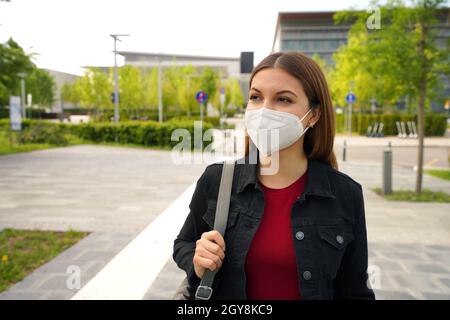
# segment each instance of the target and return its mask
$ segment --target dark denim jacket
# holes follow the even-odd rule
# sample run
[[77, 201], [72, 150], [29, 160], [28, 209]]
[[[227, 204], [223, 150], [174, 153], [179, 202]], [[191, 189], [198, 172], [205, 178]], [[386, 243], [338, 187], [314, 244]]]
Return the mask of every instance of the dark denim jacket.
[[[364, 202], [361, 185], [346, 175], [317, 160], [308, 159], [308, 178], [304, 191], [292, 207], [291, 221], [300, 290], [302, 299], [375, 299], [374, 293], [368, 286], [368, 257]], [[246, 283], [245, 264], [247, 253], [254, 235], [257, 230], [264, 211], [264, 195], [257, 177], [257, 164], [249, 164], [248, 156], [237, 161], [235, 168], [228, 223], [225, 235], [226, 249], [224, 262], [214, 281], [212, 299], [246, 299]], [[216, 163], [208, 166], [198, 181], [190, 206], [190, 212], [174, 244], [173, 258], [179, 267], [186, 271], [192, 294], [201, 280], [196, 276], [193, 266], [193, 259], [196, 243], [203, 233], [213, 229], [216, 204], [223, 163]]]

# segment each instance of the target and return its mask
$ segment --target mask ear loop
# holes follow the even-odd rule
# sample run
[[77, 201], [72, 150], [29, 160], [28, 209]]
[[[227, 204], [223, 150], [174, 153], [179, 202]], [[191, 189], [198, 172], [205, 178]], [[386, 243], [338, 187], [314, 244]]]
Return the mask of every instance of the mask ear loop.
[[[311, 107], [310, 107], [306, 114], [298, 121], [302, 122], [303, 120], [308, 114], [312, 109]], [[306, 134], [306, 132], [310, 127], [309, 125], [304, 131]]]

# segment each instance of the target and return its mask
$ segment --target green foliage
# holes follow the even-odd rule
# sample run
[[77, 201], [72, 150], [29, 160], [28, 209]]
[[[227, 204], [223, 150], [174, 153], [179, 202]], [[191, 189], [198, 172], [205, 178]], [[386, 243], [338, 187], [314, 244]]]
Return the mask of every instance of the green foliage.
[[[194, 137], [194, 123], [191, 121], [174, 120], [161, 123], [154, 121], [148, 121], [135, 123], [131, 122], [121, 123], [117, 126], [111, 123], [88, 123], [72, 126], [78, 136], [83, 139], [95, 142], [114, 142], [117, 133], [119, 143], [134, 144], [148, 146], [156, 146], [168, 148], [175, 146], [179, 141], [171, 141], [172, 132], [176, 129], [186, 129], [189, 133], [191, 137]], [[203, 134], [207, 130], [212, 128], [212, 125], [204, 122], [202, 130]], [[191, 148], [194, 147], [193, 142], [193, 138], [191, 138]]]
[[[209, 123], [214, 127], [220, 127], [220, 119], [219, 117], [205, 116], [203, 117], [203, 121]], [[171, 118], [171, 121], [184, 121], [182, 122], [189, 121], [191, 122], [196, 121], [200, 121], [200, 116], [194, 116], [196, 117], [190, 116], [192, 117], [183, 116], [181, 117], [177, 117]]]
[[46, 71], [38, 68], [34, 68], [30, 74], [30, 75], [26, 77], [26, 92], [32, 94], [32, 102], [35, 106], [37, 104], [41, 106], [52, 106], [54, 102], [55, 82], [53, 77]]
[[62, 93], [64, 101], [71, 102], [85, 108], [91, 108], [95, 107], [102, 110], [112, 109], [113, 105], [111, 101], [111, 94], [113, 91], [113, 85], [110, 76], [98, 68], [87, 68], [83, 77], [79, 78], [72, 84], [67, 83], [62, 86]]
[[216, 94], [218, 90], [219, 74], [216, 72], [210, 67], [204, 67], [202, 73], [200, 80], [201, 82], [201, 89], [205, 91], [207, 93], [208, 97], [208, 101], [212, 100]]
[[[397, 135], [396, 121], [404, 121], [402, 122], [412, 121], [417, 123], [417, 115], [411, 114], [352, 114], [352, 131], [364, 135], [367, 133], [367, 129], [369, 125], [373, 126], [375, 122], [382, 122], [384, 126], [383, 129], [384, 136]], [[447, 122], [447, 117], [443, 114], [427, 114], [425, 117], [425, 136], [442, 136], [445, 134]], [[336, 115], [336, 132], [344, 132], [345, 128], [344, 123], [345, 119], [343, 114]]]
[[38, 69], [32, 61], [34, 54], [27, 55], [21, 47], [11, 38], [6, 43], [0, 44], [0, 106], [5, 106], [9, 104], [9, 99], [10, 95], [21, 96], [21, 89], [19, 73], [25, 73], [26, 89], [26, 93], [32, 93], [33, 97], [33, 103], [43, 105], [52, 105], [54, 98], [54, 79], [44, 70]]
[[[208, 101], [218, 108], [220, 106], [219, 87], [225, 87], [226, 98], [224, 111], [231, 114], [235, 111], [227, 111], [229, 105], [241, 107], [245, 102], [237, 79], [221, 79], [219, 73], [210, 67], [199, 69], [190, 65], [179, 67], [175, 60], [172, 66], [161, 68], [163, 116], [165, 121], [175, 116], [189, 116], [200, 112], [199, 105], [195, 99], [195, 94], [201, 89], [206, 91], [209, 97]], [[126, 120], [145, 117], [150, 120], [158, 120], [158, 68], [146, 69], [129, 65], [119, 68], [119, 111], [121, 120]], [[111, 100], [111, 94], [114, 90], [113, 69], [109, 69], [106, 73], [100, 69], [88, 68], [85, 75], [71, 84], [65, 84], [62, 89], [64, 100], [75, 104], [85, 109], [90, 109], [95, 121], [109, 121], [113, 115], [113, 104]]]
[[24, 144], [29, 143], [37, 144], [40, 143], [46, 143], [54, 145], [61, 146], [68, 145], [69, 142], [66, 136], [66, 132], [65, 128], [61, 125], [57, 124], [40, 122], [34, 122], [30, 125], [19, 134], [19, 141]]
[[374, 188], [373, 191], [379, 195], [384, 196], [387, 200], [402, 201], [427, 202], [435, 202], [450, 203], [450, 195], [444, 192], [436, 191], [425, 189], [419, 193], [409, 190], [399, 190], [393, 191], [393, 193], [389, 195], [383, 195], [381, 188]]
[[[45, 144], [61, 146], [70, 144], [73, 141], [81, 142], [82, 141], [99, 143], [108, 142], [116, 142], [116, 134], [118, 139], [118, 144], [130, 144], [154, 147], [170, 148], [176, 145], [179, 141], [171, 141], [172, 132], [177, 129], [186, 129], [191, 138], [191, 148], [194, 148], [194, 122], [190, 119], [175, 119], [161, 123], [154, 121], [122, 122], [117, 126], [113, 123], [100, 123], [64, 124], [38, 120], [27, 120], [23, 121], [23, 130], [18, 133], [18, 142], [25, 144]], [[5, 132], [9, 129], [9, 120], [4, 119], [0, 121], [0, 131]], [[202, 138], [206, 130], [213, 128], [212, 124], [208, 122], [204, 122], [202, 128]]]
[[[130, 65], [126, 65], [118, 69], [119, 77], [119, 107], [122, 109], [134, 110], [143, 106], [145, 98], [144, 93], [144, 82], [141, 71], [136, 67]], [[113, 87], [111, 87], [111, 92], [113, 92]], [[112, 69], [111, 74], [112, 76]]]
[[[428, 107], [431, 100], [439, 102], [444, 98], [441, 76], [450, 75], [449, 54], [449, 47], [438, 47], [436, 41], [436, 32], [438, 9], [444, 6], [445, 0], [424, 0], [412, 1], [410, 5], [406, 5], [401, 1], [392, 0], [381, 6], [377, 0], [372, 3], [373, 8], [380, 9], [381, 25], [379, 29], [369, 30], [366, 26], [367, 20], [371, 14], [364, 11], [346, 11], [337, 13], [334, 18], [337, 23], [352, 22], [347, 45], [340, 48], [334, 56], [336, 64], [331, 76], [331, 88], [335, 104], [345, 105], [345, 96], [350, 88], [350, 81], [354, 83], [353, 91], [358, 98], [354, 108], [363, 111], [365, 106], [370, 105], [370, 99], [375, 98], [378, 104], [384, 106], [386, 111], [398, 101], [402, 101], [408, 96], [411, 105], [417, 105], [420, 96], [425, 95]], [[423, 84], [426, 79], [426, 86], [424, 90], [420, 89]]]
[[450, 181], [450, 170], [426, 170], [425, 173], [426, 173], [439, 178]]

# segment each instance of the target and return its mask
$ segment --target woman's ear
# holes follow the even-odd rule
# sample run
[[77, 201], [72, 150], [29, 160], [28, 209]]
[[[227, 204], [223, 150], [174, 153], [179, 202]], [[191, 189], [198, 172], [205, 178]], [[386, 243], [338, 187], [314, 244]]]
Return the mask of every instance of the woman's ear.
[[319, 106], [317, 106], [313, 108], [311, 114], [312, 114], [308, 122], [308, 127], [309, 125], [312, 129], [316, 123], [317, 123], [319, 119], [321, 114], [321, 110], [320, 110]]

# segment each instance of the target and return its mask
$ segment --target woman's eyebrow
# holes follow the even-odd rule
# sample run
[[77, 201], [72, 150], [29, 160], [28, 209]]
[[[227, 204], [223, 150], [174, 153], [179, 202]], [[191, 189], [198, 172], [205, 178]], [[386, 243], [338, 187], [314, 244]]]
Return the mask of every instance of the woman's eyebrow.
[[[283, 91], [279, 91], [275, 94], [289, 93], [295, 96], [296, 98], [297, 96], [293, 91], [287, 90], [281, 90]], [[249, 90], [253, 90], [258, 92], [261, 93], [261, 91], [254, 87], [253, 87]]]
[[296, 97], [298, 96], [293, 92], [289, 90], [283, 90], [278, 92], [277, 93], [277, 94], [288, 93], [289, 93], [295, 96]]
[[252, 88], [249, 90], [253, 90], [258, 92], [261, 93], [261, 91], [254, 87], [250, 87]]

